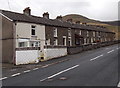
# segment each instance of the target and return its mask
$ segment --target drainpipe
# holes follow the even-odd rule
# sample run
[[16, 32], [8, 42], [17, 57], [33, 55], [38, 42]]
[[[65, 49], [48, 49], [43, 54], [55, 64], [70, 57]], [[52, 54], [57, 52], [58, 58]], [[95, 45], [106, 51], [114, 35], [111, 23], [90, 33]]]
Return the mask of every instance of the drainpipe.
[[13, 22], [13, 64], [16, 65], [16, 24], [17, 26], [16, 22]]

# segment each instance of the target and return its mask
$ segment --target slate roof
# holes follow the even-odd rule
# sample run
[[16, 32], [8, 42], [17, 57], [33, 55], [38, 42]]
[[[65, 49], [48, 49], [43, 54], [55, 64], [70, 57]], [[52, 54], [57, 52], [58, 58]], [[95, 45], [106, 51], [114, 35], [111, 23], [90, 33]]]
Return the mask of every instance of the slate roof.
[[13, 21], [24, 22], [33, 23], [46, 25], [53, 26], [65, 27], [70, 28], [83, 29], [87, 30], [91, 30], [100, 31], [109, 32], [114, 33], [110, 31], [105, 28], [102, 28], [102, 29], [95, 26], [90, 26], [78, 24], [70, 23], [71, 22], [60, 21], [56, 19], [48, 19], [41, 17], [31, 15], [27, 15], [19, 13], [9, 11], [1, 10], [3, 15], [4, 15], [13, 20]]

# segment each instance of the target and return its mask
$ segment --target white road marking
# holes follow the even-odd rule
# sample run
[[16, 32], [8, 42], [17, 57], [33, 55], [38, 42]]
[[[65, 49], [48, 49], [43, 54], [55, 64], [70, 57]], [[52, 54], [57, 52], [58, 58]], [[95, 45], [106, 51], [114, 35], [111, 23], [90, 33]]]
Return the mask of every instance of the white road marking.
[[32, 70], [36, 70], [40, 68], [35, 68]]
[[25, 71], [23, 72], [25, 73], [30, 72], [32, 70], [27, 70]]
[[8, 78], [9, 77], [2, 77], [4, 78], [0, 78], [0, 81]]
[[120, 82], [119, 82], [117, 87], [120, 87]]
[[110, 48], [105, 48], [108, 49]]
[[115, 48], [118, 49], [120, 48]]
[[42, 66], [42, 68], [48, 67], [50, 65], [44, 65], [46, 66]]
[[106, 53], [110, 53], [114, 51], [115, 50], [112, 50], [108, 52]]
[[119, 49], [120, 49], [120, 47], [116, 48]]
[[48, 77], [41, 80], [40, 79], [41, 82], [46, 80], [49, 79], [50, 79], [56, 76], [68, 71], [73, 69], [79, 66], [80, 65], [76, 65], [74, 66], [69, 68], [59, 72], [55, 74]]
[[17, 73], [10, 76], [12, 76], [12, 77], [20, 75], [22, 73]]
[[104, 54], [100, 55], [92, 59], [89, 60], [92, 61], [98, 58], [104, 56], [102, 55]]

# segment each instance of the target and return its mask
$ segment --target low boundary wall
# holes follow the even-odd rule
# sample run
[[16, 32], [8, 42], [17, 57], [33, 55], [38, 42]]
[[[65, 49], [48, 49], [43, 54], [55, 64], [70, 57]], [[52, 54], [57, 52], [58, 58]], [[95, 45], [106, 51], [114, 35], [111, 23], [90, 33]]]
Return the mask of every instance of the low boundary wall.
[[61, 57], [62, 56], [66, 56], [67, 54], [67, 47], [61, 46], [45, 46], [44, 53], [44, 60], [48, 60], [54, 58]]
[[73, 54], [80, 53], [80, 52], [89, 50], [96, 49], [98, 48], [107, 46], [120, 43], [120, 39], [119, 41], [112, 41], [108, 42], [96, 43], [83, 45], [79, 46], [75, 46], [67, 47], [67, 50], [68, 54]]
[[27, 48], [29, 47], [25, 48], [16, 48], [16, 56], [15, 63], [16, 65], [25, 64], [34, 63], [38, 63], [39, 62], [40, 54], [40, 48], [32, 47]]

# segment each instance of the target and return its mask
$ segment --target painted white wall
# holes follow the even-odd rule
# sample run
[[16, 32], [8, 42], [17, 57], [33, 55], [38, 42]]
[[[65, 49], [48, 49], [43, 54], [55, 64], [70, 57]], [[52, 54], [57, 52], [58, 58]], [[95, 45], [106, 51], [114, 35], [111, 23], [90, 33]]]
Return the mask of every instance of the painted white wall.
[[39, 58], [38, 60], [39, 56], [40, 57], [39, 51], [37, 50], [24, 50], [20, 51], [16, 51], [16, 65], [25, 64], [34, 63], [38, 63]]
[[44, 49], [44, 56], [45, 60], [48, 60], [54, 58], [63, 56], [67, 55], [67, 48], [47, 48], [49, 49]]
[[[31, 27], [32, 25], [36, 26], [36, 35], [38, 40], [40, 40], [41, 44], [41, 49], [43, 49], [43, 45], [45, 45], [45, 25], [36, 24], [32, 23], [18, 22], [17, 21], [16, 28], [16, 39], [17, 37], [18, 34], [18, 37], [27, 38], [31, 39]], [[18, 47], [18, 43], [17, 42], [19, 41], [16, 40], [16, 47]]]

